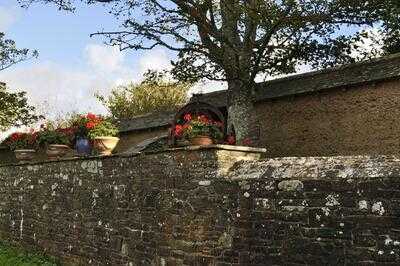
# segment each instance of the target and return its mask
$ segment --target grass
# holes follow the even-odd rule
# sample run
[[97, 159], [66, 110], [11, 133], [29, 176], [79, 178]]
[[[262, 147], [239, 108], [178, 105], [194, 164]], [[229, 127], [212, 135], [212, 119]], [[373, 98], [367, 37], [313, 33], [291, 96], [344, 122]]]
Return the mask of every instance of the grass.
[[43, 255], [31, 253], [18, 248], [12, 247], [0, 241], [0, 265], [3, 266], [55, 266], [60, 265], [56, 260]]

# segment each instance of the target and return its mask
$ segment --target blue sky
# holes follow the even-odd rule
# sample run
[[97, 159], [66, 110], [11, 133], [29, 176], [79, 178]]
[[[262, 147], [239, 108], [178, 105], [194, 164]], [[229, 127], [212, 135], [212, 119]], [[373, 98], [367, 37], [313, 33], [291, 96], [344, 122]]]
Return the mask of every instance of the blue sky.
[[121, 52], [116, 48], [104, 45], [101, 37], [90, 38], [90, 34], [99, 30], [110, 30], [117, 29], [119, 24], [113, 16], [109, 15], [103, 6], [79, 6], [74, 14], [60, 11], [51, 6], [36, 5], [28, 9], [19, 8], [15, 0], [2, 0], [0, 4], [0, 31], [6, 32], [6, 36], [15, 40], [18, 47], [35, 49], [39, 50], [40, 58], [19, 64], [5, 71], [0, 72], [0, 80], [7, 82], [12, 90], [26, 90], [32, 103], [38, 106], [40, 110], [50, 116], [61, 116], [67, 112], [76, 111], [83, 112], [92, 111], [104, 113], [105, 109], [94, 99], [93, 95], [96, 91], [106, 95], [112, 87], [132, 81], [138, 81], [147, 69], [164, 69], [169, 67], [170, 60], [174, 57], [173, 53], [161, 48], [151, 51], [125, 51]]
[[62, 62], [73, 65], [77, 63], [82, 63], [80, 55], [88, 43], [101, 43], [101, 39], [97, 38], [90, 38], [89, 35], [94, 32], [103, 28], [112, 29], [118, 25], [114, 18], [107, 13], [103, 7], [99, 6], [87, 8], [80, 7], [75, 14], [66, 12], [58, 11], [55, 7], [42, 5], [35, 5], [28, 9], [22, 9], [15, 5], [15, 0], [6, 0], [0, 6], [13, 17], [12, 21], [6, 29], [7, 35], [12, 38], [17, 42], [18, 46], [34, 48], [40, 50], [40, 60], [53, 60]]

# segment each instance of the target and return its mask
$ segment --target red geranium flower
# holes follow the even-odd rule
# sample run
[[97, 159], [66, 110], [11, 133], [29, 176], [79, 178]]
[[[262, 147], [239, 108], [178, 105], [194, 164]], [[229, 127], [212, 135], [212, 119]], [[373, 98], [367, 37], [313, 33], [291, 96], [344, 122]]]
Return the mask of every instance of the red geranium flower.
[[246, 145], [251, 145], [252, 143], [251, 139], [247, 138], [246, 138], [243, 140], [243, 144]]
[[86, 117], [90, 120], [96, 120], [97, 118], [97, 116], [96, 115], [92, 113], [88, 113]]
[[16, 132], [11, 135], [11, 139], [12, 141], [16, 141], [23, 135], [21, 133]]
[[204, 123], [207, 124], [209, 123], [209, 121], [208, 117], [204, 115], [200, 115], [199, 117], [198, 115], [198, 119], [199, 121]]
[[183, 130], [183, 126], [181, 125], [176, 125], [174, 131], [174, 132], [175, 137], [180, 137], [182, 134]]
[[236, 141], [234, 136], [231, 135], [227, 137], [227, 139], [226, 143], [230, 145], [235, 145]]
[[94, 122], [89, 122], [87, 123], [86, 124], [86, 128], [89, 129], [93, 129], [97, 124]]
[[189, 113], [188, 113], [184, 115], [184, 120], [186, 121], [190, 121], [192, 118], [191, 114]]

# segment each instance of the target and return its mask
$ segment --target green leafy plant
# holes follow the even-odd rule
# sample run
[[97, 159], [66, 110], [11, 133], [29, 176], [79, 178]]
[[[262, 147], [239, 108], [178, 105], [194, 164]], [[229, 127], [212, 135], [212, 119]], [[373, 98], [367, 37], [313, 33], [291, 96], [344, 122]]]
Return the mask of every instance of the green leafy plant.
[[31, 132], [27, 133], [23, 132], [17, 132], [13, 133], [4, 140], [2, 144], [8, 146], [11, 150], [26, 149], [35, 149], [37, 146], [37, 132]]
[[39, 146], [46, 146], [52, 144], [59, 144], [66, 145], [70, 146], [72, 142], [73, 136], [74, 138], [74, 133], [73, 129], [69, 128], [60, 128], [58, 129], [45, 129], [39, 132], [38, 135], [37, 141]]
[[100, 136], [116, 136], [118, 133], [118, 129], [112, 121], [101, 116], [90, 113], [84, 115], [74, 115], [67, 124], [74, 130], [76, 138], [82, 137], [83, 138], [93, 139]]
[[75, 130], [75, 137], [78, 138], [89, 138], [89, 133], [95, 126], [103, 121], [103, 118], [94, 114], [90, 113], [89, 113], [85, 115], [81, 114], [76, 114], [74, 115], [66, 122], [69, 126]]
[[115, 136], [118, 134], [118, 130], [116, 126], [112, 123], [110, 121], [104, 120], [102, 121], [89, 130], [88, 135], [89, 139], [95, 139], [96, 137], [107, 136]]

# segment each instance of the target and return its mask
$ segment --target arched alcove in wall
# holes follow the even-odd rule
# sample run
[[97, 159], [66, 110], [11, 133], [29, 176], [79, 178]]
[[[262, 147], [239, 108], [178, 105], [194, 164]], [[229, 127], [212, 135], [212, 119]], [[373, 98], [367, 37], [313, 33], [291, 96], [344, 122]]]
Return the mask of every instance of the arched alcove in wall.
[[[222, 112], [216, 107], [208, 103], [199, 100], [196, 98], [190, 102], [186, 105], [181, 108], [176, 114], [173, 121], [171, 123], [171, 128], [175, 128], [175, 126], [180, 124], [184, 124], [184, 117], [186, 114], [190, 114], [193, 116], [200, 115], [204, 115], [213, 120], [219, 122], [223, 124], [223, 134], [225, 138], [226, 132], [226, 119]], [[176, 140], [174, 135], [171, 130], [169, 134], [170, 138], [170, 145], [172, 146], [176, 145]]]

